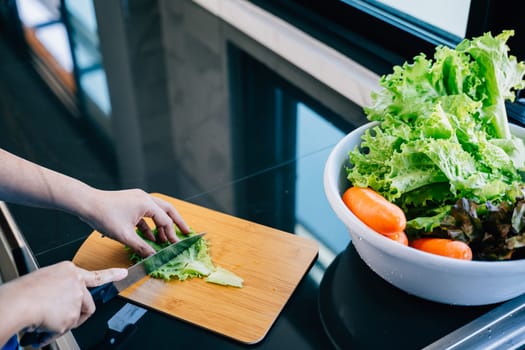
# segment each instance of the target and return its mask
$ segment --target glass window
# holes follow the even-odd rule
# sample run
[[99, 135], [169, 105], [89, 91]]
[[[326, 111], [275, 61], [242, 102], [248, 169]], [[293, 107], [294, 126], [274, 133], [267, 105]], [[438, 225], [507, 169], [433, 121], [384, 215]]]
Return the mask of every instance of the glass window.
[[383, 8], [392, 13], [413, 23], [420, 24], [437, 28], [460, 38], [465, 38], [471, 0], [440, 0], [442, 1], [426, 0], [417, 1], [409, 0], [379, 0], [377, 1], [367, 1], [370, 3]]
[[514, 29], [516, 35], [508, 41], [513, 54], [521, 60], [525, 60], [525, 23], [523, 19], [525, 15], [525, 8], [519, 1], [511, 7], [504, 2], [477, 0], [343, 0], [326, 2], [315, 0], [249, 0], [252, 2], [304, 31], [310, 35], [348, 56], [365, 67], [381, 75], [390, 73], [393, 65], [397, 65], [410, 60], [419, 53], [432, 55], [436, 45], [456, 46], [462, 38], [471, 38], [487, 32], [498, 33], [506, 29]]
[[17, 0], [12, 2], [6, 1], [2, 2], [5, 13], [9, 22], [10, 30], [14, 34], [13, 39], [30, 57], [35, 69], [56, 95], [75, 116], [79, 114], [77, 94], [77, 86], [74, 73], [74, 61], [71, 52], [67, 29], [62, 19], [60, 0]]
[[76, 65], [76, 70], [77, 80], [79, 87], [79, 94], [85, 111], [88, 116], [107, 137], [111, 138], [111, 125], [109, 120], [111, 115], [111, 106], [107, 82], [106, 73], [103, 66], [101, 53], [96, 15], [94, 5], [92, 0], [64, 0], [64, 11], [68, 25], [69, 33]]
[[47, 50], [61, 67], [68, 72], [73, 72], [73, 67], [72, 58], [68, 40], [67, 32], [65, 26], [59, 23], [55, 23], [39, 28], [36, 32], [36, 37], [38, 40]]
[[[320, 100], [304, 92], [300, 87], [290, 83], [248, 54], [232, 44], [229, 51], [230, 83], [233, 104], [231, 117], [232, 133], [233, 167], [234, 177], [244, 179], [235, 186], [235, 204], [234, 215], [239, 217], [317, 240], [320, 244], [319, 256], [316, 265], [324, 270], [348, 244], [351, 237], [328, 203], [322, 184], [325, 163], [334, 145], [351, 130], [367, 120], [361, 118], [360, 109], [355, 108], [355, 121], [350, 122], [329, 108]], [[316, 279], [323, 274], [313, 273]]]
[[28, 27], [32, 27], [58, 20], [59, 18], [58, 4], [55, 4], [55, 6], [48, 6], [40, 1], [36, 0], [26, 0], [24, 1], [17, 1], [18, 12], [21, 20], [24, 25]]
[[41, 70], [42, 75], [74, 114], [80, 114], [88, 118], [91, 123], [107, 138], [111, 138], [111, 106], [106, 76], [102, 62], [95, 9], [93, 0], [17, 0], [16, 5], [22, 31], [31, 54], [39, 64], [37, 68]]
[[53, 71], [60, 82], [72, 93], [74, 90], [72, 57], [66, 29], [64, 25], [61, 21], [59, 1], [28, 0], [20, 1], [17, 1], [17, 9], [25, 36], [28, 44], [35, 56], [45, 64], [49, 69]]
[[[334, 144], [347, 134], [336, 127], [323, 116], [313, 110], [300, 101], [297, 105], [297, 132], [296, 146], [297, 154], [304, 156], [297, 159], [297, 179], [295, 195], [296, 211], [296, 232], [303, 232], [299, 229], [306, 230], [318, 240], [320, 240], [333, 252], [339, 253], [349, 242], [349, 235], [338, 234], [347, 232], [344, 226], [339, 220], [326, 220], [334, 215], [332, 210], [326, 203], [326, 197], [323, 186], [318, 185], [323, 183], [323, 168], [318, 165], [325, 163], [332, 145], [327, 147], [327, 140], [333, 140]], [[317, 150], [325, 148], [324, 153]], [[318, 157], [316, 161], [311, 160]]]

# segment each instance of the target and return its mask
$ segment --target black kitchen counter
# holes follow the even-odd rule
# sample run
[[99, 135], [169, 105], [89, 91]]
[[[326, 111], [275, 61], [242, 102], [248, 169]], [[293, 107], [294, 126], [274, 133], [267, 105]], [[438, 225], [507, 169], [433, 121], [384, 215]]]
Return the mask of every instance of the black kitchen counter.
[[[324, 195], [322, 176], [324, 164], [332, 148], [345, 134], [366, 121], [360, 108], [193, 3], [175, 1], [161, 11], [143, 4], [130, 8], [126, 18], [126, 39], [129, 68], [125, 81], [130, 81], [131, 95], [115, 92], [113, 117], [120, 119], [113, 141], [109, 143], [90, 124], [72, 117], [34, 72], [28, 57], [14, 54], [14, 48], [2, 37], [1, 45], [0, 80], [0, 146], [14, 153], [103, 189], [138, 187], [150, 192], [159, 192], [209, 208], [316, 240], [320, 246], [319, 258], [299, 285], [266, 337], [258, 344], [246, 345], [151, 310], [140, 319], [121, 347], [127, 349], [353, 349], [418, 349], [436, 340], [494, 307], [460, 307], [432, 303], [406, 294], [378, 278], [357, 256], [345, 228], [331, 210]], [[79, 220], [64, 213], [12, 205], [10, 209], [41, 266], [71, 258], [92, 230]], [[127, 301], [119, 298], [97, 307], [97, 312], [73, 333], [82, 349], [92, 348], [104, 338], [108, 321]], [[116, 90], [123, 77], [108, 71], [109, 86]], [[132, 107], [133, 115], [121, 115], [123, 103]]]

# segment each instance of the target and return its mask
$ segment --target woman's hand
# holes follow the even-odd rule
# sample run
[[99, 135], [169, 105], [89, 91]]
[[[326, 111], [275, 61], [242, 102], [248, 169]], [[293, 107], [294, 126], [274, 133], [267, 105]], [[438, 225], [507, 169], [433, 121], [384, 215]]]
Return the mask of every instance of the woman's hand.
[[45, 340], [46, 344], [52, 342], [55, 338], [80, 325], [95, 312], [95, 304], [87, 288], [101, 285], [108, 282], [120, 280], [127, 276], [127, 269], [115, 268], [97, 271], [88, 271], [80, 268], [69, 262], [62, 262], [57, 264], [45, 267], [0, 286], [0, 311], [9, 322], [8, 326], [14, 328], [0, 332], [0, 341], [23, 329], [30, 331], [36, 330], [53, 334], [52, 338]]
[[104, 191], [94, 189], [90, 201], [89, 212], [79, 216], [92, 227], [103, 234], [108, 236], [125, 244], [144, 257], [155, 253], [154, 249], [138, 236], [135, 231], [136, 226], [150, 240], [155, 241], [152, 231], [145, 221], [146, 216], [153, 220], [158, 231], [158, 239], [163, 242], [167, 241], [174, 242], [178, 240], [175, 232], [174, 223], [184, 233], [189, 233], [189, 228], [175, 208], [170, 203], [146, 193], [142, 190], [136, 189], [116, 191]]

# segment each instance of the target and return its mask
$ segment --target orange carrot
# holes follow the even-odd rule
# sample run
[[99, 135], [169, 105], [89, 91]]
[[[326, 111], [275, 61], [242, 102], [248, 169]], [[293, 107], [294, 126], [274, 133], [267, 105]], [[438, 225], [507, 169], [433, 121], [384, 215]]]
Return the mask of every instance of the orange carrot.
[[408, 239], [406, 234], [402, 231], [398, 232], [391, 233], [385, 234], [383, 234], [384, 236], [389, 238], [395, 241], [404, 245], [408, 246]]
[[431, 253], [443, 256], [459, 259], [468, 260], [472, 260], [472, 251], [470, 247], [465, 243], [461, 241], [454, 240], [443, 238], [420, 238], [411, 242], [410, 246], [417, 249]]
[[375, 231], [383, 235], [403, 232], [406, 226], [406, 218], [402, 210], [396, 205], [390, 202], [380, 194], [369, 188], [351, 187], [343, 193], [342, 199], [345, 204], [358, 218]]

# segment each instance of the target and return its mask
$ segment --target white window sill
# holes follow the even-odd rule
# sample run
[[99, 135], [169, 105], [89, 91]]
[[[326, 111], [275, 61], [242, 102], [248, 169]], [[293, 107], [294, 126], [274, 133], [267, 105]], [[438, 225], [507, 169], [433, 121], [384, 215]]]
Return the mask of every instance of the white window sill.
[[371, 104], [371, 92], [379, 89], [379, 76], [351, 59], [272, 14], [245, 0], [193, 0], [193, 1], [271, 50], [288, 61], [360, 106], [367, 106]]

